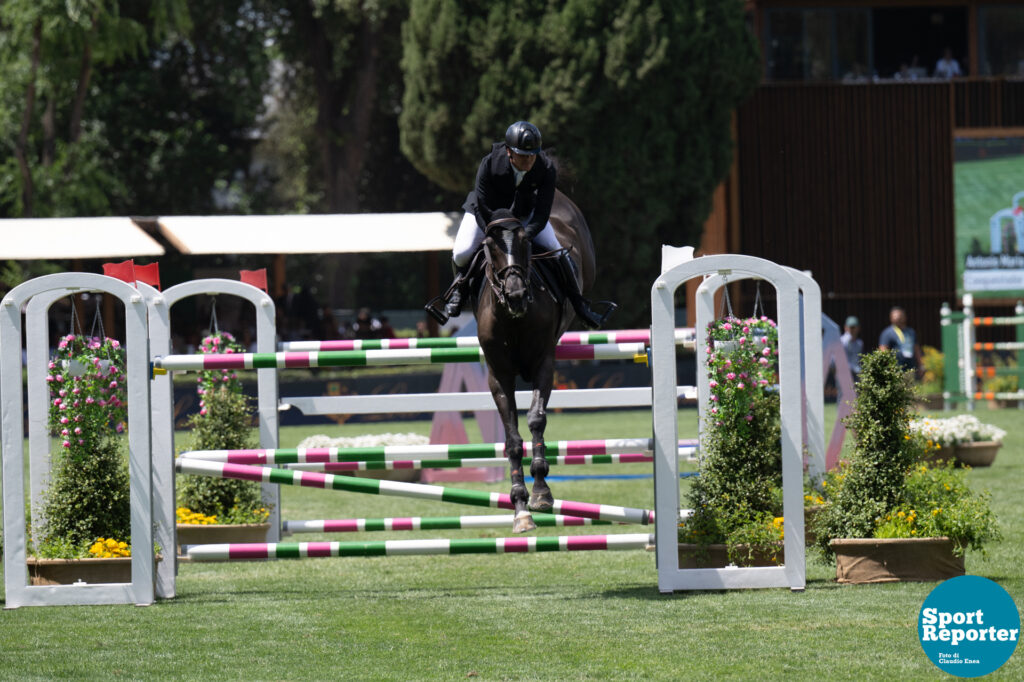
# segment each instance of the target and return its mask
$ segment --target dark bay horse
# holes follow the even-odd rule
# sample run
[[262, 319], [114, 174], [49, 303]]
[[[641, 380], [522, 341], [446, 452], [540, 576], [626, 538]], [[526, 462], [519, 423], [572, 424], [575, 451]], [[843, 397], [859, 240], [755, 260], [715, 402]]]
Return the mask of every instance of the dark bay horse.
[[[509, 459], [512, 485], [511, 498], [515, 506], [514, 533], [522, 533], [536, 528], [529, 510], [544, 512], [552, 510], [553, 496], [545, 480], [549, 470], [543, 437], [547, 419], [546, 408], [553, 387], [555, 352], [558, 339], [566, 331], [574, 315], [571, 304], [564, 299], [560, 302], [530, 274], [539, 256], [531, 258], [531, 244], [520, 221], [510, 211], [502, 209], [494, 212], [483, 247], [486, 260], [484, 282], [473, 302], [479, 340], [487, 363], [489, 386], [505, 430], [504, 454]], [[585, 293], [593, 283], [596, 268], [594, 247], [588, 226], [579, 208], [561, 192], [556, 192], [550, 218], [560, 244], [570, 249], [581, 291]], [[532, 437], [532, 460], [530, 470], [534, 480], [532, 493], [528, 498], [522, 465], [523, 441], [519, 433], [515, 386], [517, 375], [532, 384], [532, 400], [528, 415], [528, 424]]]

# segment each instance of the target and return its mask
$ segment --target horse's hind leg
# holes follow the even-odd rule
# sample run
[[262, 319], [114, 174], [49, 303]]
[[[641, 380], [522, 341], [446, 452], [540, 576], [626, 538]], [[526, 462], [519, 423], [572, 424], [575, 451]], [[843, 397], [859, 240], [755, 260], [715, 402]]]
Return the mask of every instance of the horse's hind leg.
[[514, 376], [502, 380], [496, 379], [492, 370], [488, 375], [489, 386], [501, 417], [506, 436], [505, 440], [504, 453], [509, 461], [511, 481], [512, 485], [510, 495], [515, 511], [513, 526], [513, 533], [521, 533], [534, 530], [536, 526], [528, 509], [528, 496], [522, 464], [523, 452], [523, 442], [518, 430], [518, 420], [514, 393], [515, 383]]
[[534, 386], [533, 399], [528, 415], [528, 423], [532, 438], [532, 450], [531, 475], [534, 479], [529, 505], [530, 510], [540, 512], [550, 512], [553, 507], [554, 499], [546, 480], [549, 470], [549, 463], [546, 459], [546, 450], [544, 435], [547, 420], [546, 407], [551, 391], [553, 379], [553, 367], [549, 367], [545, 380], [543, 371]]

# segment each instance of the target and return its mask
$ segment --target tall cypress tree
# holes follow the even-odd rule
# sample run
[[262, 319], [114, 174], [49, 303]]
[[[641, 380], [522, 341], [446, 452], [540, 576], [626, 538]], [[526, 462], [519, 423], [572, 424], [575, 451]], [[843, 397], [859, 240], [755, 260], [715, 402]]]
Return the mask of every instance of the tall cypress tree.
[[403, 34], [405, 90], [400, 124], [402, 151], [422, 173], [447, 189], [468, 191], [478, 161], [512, 121], [525, 118], [537, 124], [560, 163], [560, 187], [581, 206], [593, 232], [600, 266], [594, 296], [615, 297], [624, 305], [615, 326], [649, 321], [648, 289], [658, 270], [659, 244], [695, 245], [710, 209], [712, 191], [727, 173], [732, 156], [730, 121], [732, 110], [750, 93], [759, 76], [759, 56], [739, 0], [572, 0], [556, 5], [534, 0], [508, 0], [484, 3], [449, 0], [412, 0]]

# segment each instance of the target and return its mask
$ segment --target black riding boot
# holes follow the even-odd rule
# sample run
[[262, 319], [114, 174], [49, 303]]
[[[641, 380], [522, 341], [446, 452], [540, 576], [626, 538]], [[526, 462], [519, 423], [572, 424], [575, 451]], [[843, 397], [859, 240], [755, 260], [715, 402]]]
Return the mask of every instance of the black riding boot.
[[458, 266], [453, 261], [453, 271], [455, 278], [453, 284], [455, 288], [449, 298], [445, 306], [445, 313], [450, 319], [460, 315], [463, 301], [468, 295], [468, 275], [469, 265], [463, 266]]
[[604, 318], [591, 310], [589, 301], [582, 296], [575, 274], [575, 269], [567, 253], [563, 252], [558, 258], [559, 272], [563, 288], [576, 314], [587, 328], [593, 330], [599, 329], [604, 322]]

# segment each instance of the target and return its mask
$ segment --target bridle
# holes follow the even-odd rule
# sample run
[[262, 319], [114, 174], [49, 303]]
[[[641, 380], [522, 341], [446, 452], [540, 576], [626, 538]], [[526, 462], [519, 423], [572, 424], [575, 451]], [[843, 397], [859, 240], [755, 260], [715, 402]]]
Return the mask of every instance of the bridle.
[[485, 234], [493, 240], [501, 239], [505, 247], [503, 251], [507, 256], [507, 261], [503, 268], [497, 269], [489, 248], [482, 249], [486, 260], [485, 277], [492, 291], [500, 304], [508, 310], [509, 304], [507, 285], [508, 277], [513, 274], [518, 274], [527, 289], [527, 302], [532, 302], [532, 291], [529, 285], [531, 250], [531, 244], [527, 239], [525, 263], [518, 262], [513, 251], [514, 234], [512, 230], [504, 226], [510, 224], [522, 225], [518, 219], [511, 217], [497, 219], [487, 224]]

